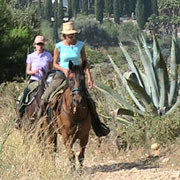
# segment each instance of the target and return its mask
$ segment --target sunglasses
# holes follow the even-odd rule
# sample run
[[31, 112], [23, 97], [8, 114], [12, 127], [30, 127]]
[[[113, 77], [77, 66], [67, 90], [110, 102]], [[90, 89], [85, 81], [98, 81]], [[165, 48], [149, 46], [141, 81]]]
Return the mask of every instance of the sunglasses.
[[45, 43], [36, 43], [36, 45], [41, 46], [45, 45], [43, 44]]

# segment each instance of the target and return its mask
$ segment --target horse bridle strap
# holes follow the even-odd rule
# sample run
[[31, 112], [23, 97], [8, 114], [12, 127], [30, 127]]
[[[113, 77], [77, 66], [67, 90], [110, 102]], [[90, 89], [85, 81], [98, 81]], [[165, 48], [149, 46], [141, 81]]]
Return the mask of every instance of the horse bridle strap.
[[73, 96], [75, 94], [77, 94], [81, 92], [81, 89], [77, 88], [74, 88], [73, 90], [72, 88], [72, 92]]

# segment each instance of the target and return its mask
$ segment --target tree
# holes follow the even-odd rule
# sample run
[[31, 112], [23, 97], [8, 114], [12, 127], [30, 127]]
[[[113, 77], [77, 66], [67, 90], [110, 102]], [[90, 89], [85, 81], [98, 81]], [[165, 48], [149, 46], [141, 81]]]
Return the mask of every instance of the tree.
[[84, 15], [88, 15], [88, 0], [82, 0], [82, 12]]
[[112, 10], [112, 0], [105, 0], [105, 13], [108, 18], [111, 16]]
[[17, 6], [16, 1], [12, 0], [5, 4], [6, 0], [0, 0], [0, 14], [1, 12], [0, 21], [0, 37], [1, 35], [0, 44], [1, 42], [0, 51], [0, 67], [2, 68], [0, 72], [0, 82], [9, 80], [13, 80], [14, 78], [19, 76], [23, 76], [25, 72], [25, 61], [28, 49], [32, 48], [32, 41], [35, 35], [38, 32], [37, 27], [39, 25], [37, 21], [38, 21], [36, 10], [36, 7], [30, 7], [32, 6], [22, 8]]
[[177, 35], [178, 28], [180, 27], [180, 1], [178, 0], [170, 0], [172, 1], [166, 0], [159, 0], [158, 3], [158, 14], [160, 15], [154, 15], [150, 18], [150, 22], [147, 24], [147, 28], [152, 30], [154, 33], [158, 33], [163, 34], [163, 37], [167, 37], [165, 36], [170, 35], [173, 33]]
[[44, 5], [44, 18], [48, 20], [49, 21], [51, 21], [52, 13], [52, 0], [45, 0]]
[[78, 10], [78, 5], [79, 1], [77, 0], [73, 0], [71, 1], [72, 5], [71, 3], [73, 17], [76, 18]]
[[152, 9], [152, 0], [144, 0], [144, 4], [145, 14], [145, 21], [147, 22], [149, 17], [153, 14]]
[[158, 14], [158, 9], [157, 0], [151, 0], [152, 2], [152, 13], [156, 15], [157, 17], [159, 13]]
[[64, 16], [63, 5], [63, 0], [59, 0], [58, 7], [58, 27], [60, 27], [62, 25]]
[[143, 29], [146, 22], [145, 9], [144, 4], [144, 0], [137, 0], [137, 2], [135, 12], [137, 22], [140, 28]]
[[120, 12], [120, 0], [114, 0], [113, 3], [113, 7], [114, 17], [114, 21], [115, 23], [119, 23], [121, 21], [119, 20], [121, 15]]
[[137, 0], [130, 0], [129, 7], [131, 13], [135, 12], [135, 11]]
[[100, 22], [101, 23], [103, 23], [103, 15], [104, 5], [104, 1], [102, 0], [95, 0], [95, 10], [96, 20]]
[[54, 14], [53, 29], [53, 38], [57, 43], [58, 39], [58, 21], [59, 23], [58, 14], [58, 0], [55, 0], [54, 5]]
[[73, 14], [72, 13], [72, 0], [68, 0], [68, 9], [67, 9], [69, 20], [71, 18]]

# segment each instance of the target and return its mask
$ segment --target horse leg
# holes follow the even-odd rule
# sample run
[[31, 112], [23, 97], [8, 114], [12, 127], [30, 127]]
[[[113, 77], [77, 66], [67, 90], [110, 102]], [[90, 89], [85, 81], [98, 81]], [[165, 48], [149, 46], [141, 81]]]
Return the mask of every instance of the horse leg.
[[66, 134], [62, 134], [65, 147], [66, 147], [66, 150], [68, 154], [69, 160], [71, 164], [71, 170], [74, 171], [75, 169], [75, 155], [72, 149], [73, 145], [75, 141], [75, 138], [72, 138], [72, 136], [68, 136], [67, 134], [65, 135]]
[[86, 146], [88, 142], [89, 135], [86, 136], [80, 139], [80, 152], [78, 156], [79, 164], [80, 162], [80, 167], [84, 166], [83, 165], [84, 155]]

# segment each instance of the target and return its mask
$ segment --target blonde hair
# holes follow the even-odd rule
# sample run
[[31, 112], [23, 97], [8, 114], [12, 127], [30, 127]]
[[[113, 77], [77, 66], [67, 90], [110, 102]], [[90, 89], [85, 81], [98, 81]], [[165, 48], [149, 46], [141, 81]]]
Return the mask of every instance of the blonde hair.
[[65, 40], [66, 39], [66, 35], [61, 33], [61, 40]]

